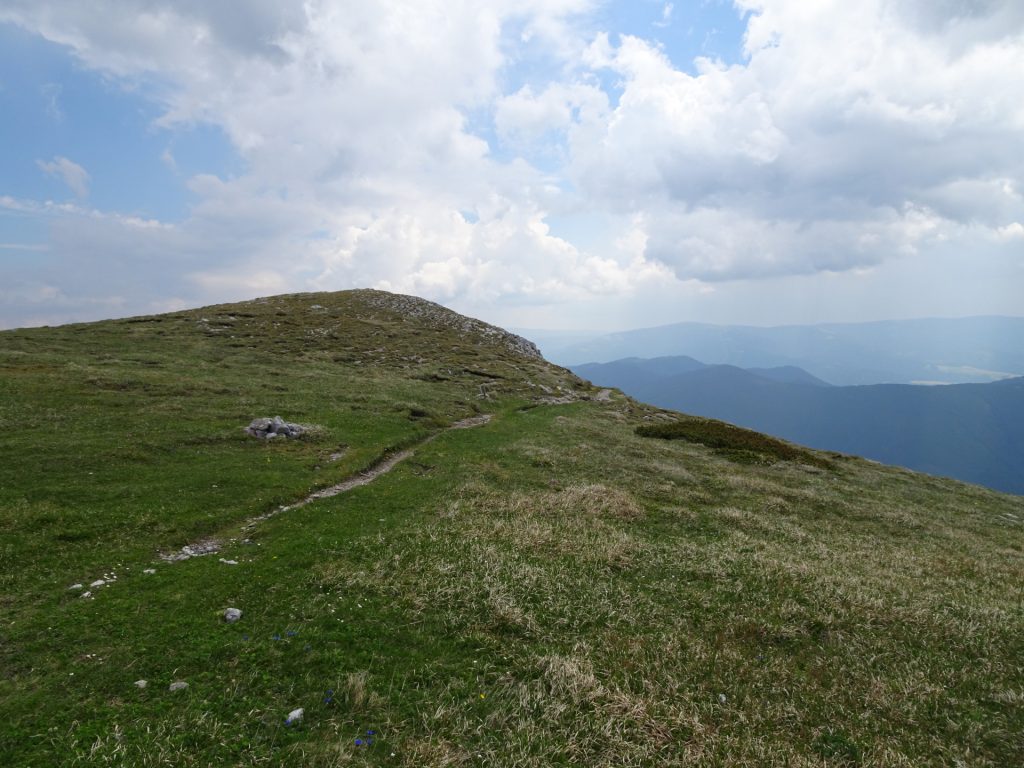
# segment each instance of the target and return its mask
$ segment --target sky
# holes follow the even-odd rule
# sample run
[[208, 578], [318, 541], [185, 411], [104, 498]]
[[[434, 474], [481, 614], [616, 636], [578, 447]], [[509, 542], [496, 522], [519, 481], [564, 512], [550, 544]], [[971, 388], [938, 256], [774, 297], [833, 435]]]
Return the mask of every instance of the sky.
[[0, 328], [146, 314], [281, 293], [370, 287], [419, 295], [499, 325], [520, 328], [615, 330], [686, 321], [764, 325], [993, 314], [1024, 316], [1024, 8], [1019, 0], [431, 0], [252, 0], [244, 4], [181, 0], [5, 0], [0, 6]]

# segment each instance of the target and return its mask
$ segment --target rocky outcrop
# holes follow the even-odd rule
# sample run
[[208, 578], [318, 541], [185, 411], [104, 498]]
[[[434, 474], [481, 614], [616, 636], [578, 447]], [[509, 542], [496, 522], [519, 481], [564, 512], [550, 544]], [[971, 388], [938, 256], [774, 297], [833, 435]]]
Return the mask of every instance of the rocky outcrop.
[[302, 425], [283, 421], [279, 415], [272, 418], [256, 418], [244, 429], [247, 434], [260, 439], [271, 439], [279, 437], [292, 438], [299, 437], [307, 431], [306, 427]]
[[542, 353], [533, 342], [496, 326], [462, 315], [436, 303], [418, 297], [373, 290], [363, 290], [358, 292], [368, 306], [393, 312], [408, 320], [415, 320], [425, 326], [450, 329], [470, 338], [474, 336], [497, 344], [516, 354], [533, 359], [543, 359]]

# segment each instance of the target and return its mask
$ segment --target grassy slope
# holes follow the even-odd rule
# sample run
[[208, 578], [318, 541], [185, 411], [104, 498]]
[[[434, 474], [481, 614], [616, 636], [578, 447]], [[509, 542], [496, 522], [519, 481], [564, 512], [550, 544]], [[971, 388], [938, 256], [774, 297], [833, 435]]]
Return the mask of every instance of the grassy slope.
[[[952, 765], [1012, 765], [1024, 762], [1023, 500], [853, 459], [829, 457], [828, 468], [736, 456], [695, 443], [641, 438], [634, 429], [664, 417], [623, 398], [539, 405], [540, 387], [587, 389], [565, 372], [509, 353], [491, 340], [380, 307], [378, 293], [294, 296], [153, 318], [0, 334], [0, 724], [0, 764], [7, 765]], [[154, 555], [204, 536], [237, 537], [241, 521], [353, 474], [389, 451], [433, 435], [410, 459], [369, 486], [270, 519], [218, 555], [167, 565]], [[261, 444], [239, 430], [254, 416], [277, 415], [323, 428], [301, 442]], [[113, 572], [118, 580], [84, 601], [65, 587]], [[442, 426], [480, 410], [495, 414], [489, 426], [444, 432]], [[219, 615], [229, 605], [244, 609], [241, 622], [226, 626]], [[298, 706], [307, 712], [301, 726], [285, 727], [284, 716]], [[170, 694], [167, 684], [186, 679], [189, 690]]]

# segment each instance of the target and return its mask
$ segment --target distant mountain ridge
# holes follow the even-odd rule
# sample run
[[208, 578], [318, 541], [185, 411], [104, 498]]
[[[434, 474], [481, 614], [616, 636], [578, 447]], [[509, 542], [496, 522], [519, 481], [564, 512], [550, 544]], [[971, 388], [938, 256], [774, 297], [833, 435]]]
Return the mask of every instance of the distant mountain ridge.
[[609, 362], [631, 357], [648, 359], [669, 356], [686, 356], [712, 364], [727, 364], [749, 369], [794, 366], [835, 385], [932, 382], [937, 383], [985, 382], [1024, 375], [1024, 317], [976, 317], [954, 319], [928, 319], [845, 324], [763, 327], [683, 323], [597, 336], [567, 344], [541, 340], [541, 348], [547, 358], [564, 365], [575, 366], [591, 362]]
[[601, 386], [615, 386], [641, 401], [698, 415], [716, 418], [819, 449], [836, 450], [932, 474], [943, 475], [1013, 493], [1024, 494], [1024, 377], [983, 384], [965, 384], [929, 387], [898, 384], [831, 386], [799, 369], [748, 370], [728, 365], [704, 365], [690, 357], [644, 360], [633, 358], [608, 363], [573, 366], [573, 371]]

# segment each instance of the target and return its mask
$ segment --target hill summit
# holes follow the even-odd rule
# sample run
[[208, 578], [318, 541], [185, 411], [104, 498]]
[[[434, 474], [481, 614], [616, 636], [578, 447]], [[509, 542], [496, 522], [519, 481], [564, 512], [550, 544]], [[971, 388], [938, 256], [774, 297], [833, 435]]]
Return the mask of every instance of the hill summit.
[[546, 362], [527, 340], [422, 300], [371, 290], [270, 297], [154, 316], [0, 333], [0, 722], [0, 765], [552, 766], [745, 765], [1013, 765], [1022, 763], [1020, 689], [1024, 500], [839, 454], [814, 451], [733, 426], [644, 405]]

